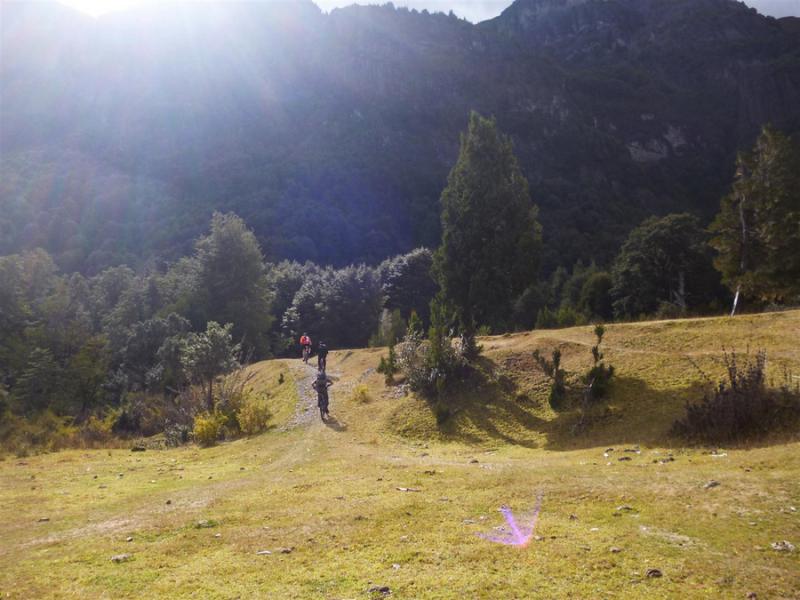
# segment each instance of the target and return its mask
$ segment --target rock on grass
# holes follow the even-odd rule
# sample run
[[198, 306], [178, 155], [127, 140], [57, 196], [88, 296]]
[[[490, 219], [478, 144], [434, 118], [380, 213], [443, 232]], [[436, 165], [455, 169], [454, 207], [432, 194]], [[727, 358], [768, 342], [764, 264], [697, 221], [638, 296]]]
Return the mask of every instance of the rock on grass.
[[115, 555], [111, 557], [111, 561], [115, 563], [120, 563], [130, 561], [133, 555], [129, 554], [126, 553], [124, 554]]
[[663, 574], [660, 569], [655, 568], [651, 568], [646, 571], [646, 576], [649, 578], [659, 578], [663, 576]]
[[781, 552], [792, 552], [795, 550], [795, 546], [787, 540], [779, 541], [771, 544], [772, 549]]
[[207, 520], [202, 520], [196, 521], [195, 528], [212, 528], [217, 526], [218, 522], [214, 520]]
[[379, 594], [385, 596], [391, 594], [391, 589], [387, 586], [371, 586], [367, 591], [369, 593], [374, 595]]

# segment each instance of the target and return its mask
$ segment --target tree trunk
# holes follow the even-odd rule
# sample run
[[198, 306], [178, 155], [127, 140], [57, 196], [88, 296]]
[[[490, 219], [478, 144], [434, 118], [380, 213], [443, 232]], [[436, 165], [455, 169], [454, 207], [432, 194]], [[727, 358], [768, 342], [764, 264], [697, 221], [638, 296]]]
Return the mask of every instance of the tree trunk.
[[740, 294], [740, 291], [741, 285], [739, 284], [735, 293], [735, 296], [733, 302], [732, 310], [730, 315], [731, 317], [735, 316], [735, 314], [737, 307]]
[[470, 317], [462, 327], [461, 340], [461, 352], [463, 357], [469, 361], [475, 360], [479, 353], [476, 338], [476, 332], [474, 322], [471, 317]]
[[[747, 248], [747, 241], [748, 233], [744, 210], [744, 206], [746, 199], [746, 195], [742, 194], [739, 204], [739, 213], [742, 232], [740, 252], [740, 277], [744, 275], [745, 270], [747, 266], [746, 258]], [[731, 313], [731, 318], [735, 315], [741, 291], [741, 282], [738, 282]]]
[[675, 291], [675, 303], [680, 309], [682, 314], [686, 313], [687, 305], [686, 301], [685, 280], [685, 273], [682, 269], [678, 274], [678, 288], [676, 293]]
[[207, 408], [209, 413], [212, 413], [214, 409], [213, 396], [213, 377], [209, 379], [208, 385]]

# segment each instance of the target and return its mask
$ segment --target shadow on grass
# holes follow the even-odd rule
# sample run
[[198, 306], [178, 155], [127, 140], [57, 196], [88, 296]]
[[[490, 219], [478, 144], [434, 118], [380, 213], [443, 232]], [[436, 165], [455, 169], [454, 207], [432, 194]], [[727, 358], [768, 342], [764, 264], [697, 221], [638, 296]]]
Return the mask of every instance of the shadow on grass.
[[760, 433], [751, 437], [716, 441], [690, 440], [672, 433], [674, 422], [686, 416], [686, 402], [699, 402], [703, 396], [703, 389], [700, 383], [676, 389], [655, 390], [643, 380], [629, 377], [615, 378], [609, 397], [599, 402], [588, 411], [584, 427], [579, 427], [581, 413], [577, 408], [561, 412], [549, 424], [545, 448], [552, 450], [567, 450], [604, 446], [615, 447], [632, 445], [695, 448], [710, 448], [747, 449], [764, 448], [798, 441], [797, 418], [777, 418]]
[[555, 418], [548, 421], [545, 430], [547, 437], [546, 450], [567, 450], [607, 446], [611, 447], [635, 445], [652, 446], [683, 446], [686, 442], [671, 436], [670, 432], [675, 420], [684, 416], [686, 401], [700, 396], [700, 385], [671, 389], [654, 390], [645, 380], [632, 377], [614, 377], [607, 397], [597, 400], [583, 415], [580, 408], [581, 390], [572, 390], [568, 404], [563, 410], [557, 412]]
[[[702, 381], [687, 386], [655, 388], [643, 379], [629, 376], [615, 377], [606, 398], [598, 400], [582, 415], [581, 408], [582, 386], [573, 383], [565, 407], [554, 413], [547, 404], [546, 393], [540, 388], [536, 390], [524, 386], [531, 373], [528, 369], [507, 370], [483, 355], [474, 364], [474, 368], [466, 379], [455, 384], [438, 403], [429, 404], [431, 411], [440, 414], [439, 431], [445, 439], [466, 444], [479, 445], [492, 442], [558, 451], [605, 447], [628, 447], [638, 445], [646, 447], [718, 447], [719, 444], [694, 442], [672, 435], [673, 423], [686, 415], [686, 402], [699, 402], [703, 396]], [[753, 448], [784, 444], [799, 439], [797, 429], [786, 425], [765, 435], [749, 440], [730, 441], [722, 444], [725, 448]]]
[[687, 445], [683, 441], [669, 437], [673, 422], [684, 415], [686, 400], [701, 397], [700, 385], [677, 389], [655, 390], [642, 379], [618, 376], [613, 383], [608, 396], [590, 407], [583, 419], [580, 404], [581, 390], [574, 386], [564, 409], [553, 413], [547, 405], [547, 398], [538, 392], [533, 400], [527, 390], [522, 390], [517, 382], [529, 373], [509, 372], [487, 357], [480, 357], [467, 380], [459, 383], [447, 394], [443, 403], [451, 415], [440, 426], [441, 433], [450, 440], [473, 444], [495, 441], [532, 448], [541, 447], [550, 450], [563, 450], [610, 446], [637, 445], [649, 446], [664, 445]]
[[451, 414], [440, 426], [440, 431], [449, 440], [472, 444], [479, 444], [488, 441], [495, 441], [532, 448], [539, 447], [539, 443], [529, 437], [529, 432], [541, 431], [547, 423], [528, 409], [529, 400], [518, 397], [517, 385], [511, 377], [497, 372], [495, 363], [484, 357], [480, 357], [467, 380], [458, 383], [448, 392], [440, 405], [440, 411], [443, 407]]
[[347, 431], [348, 428], [347, 425], [338, 421], [335, 416], [329, 416], [323, 421], [326, 426], [327, 427], [337, 432], [342, 432]]

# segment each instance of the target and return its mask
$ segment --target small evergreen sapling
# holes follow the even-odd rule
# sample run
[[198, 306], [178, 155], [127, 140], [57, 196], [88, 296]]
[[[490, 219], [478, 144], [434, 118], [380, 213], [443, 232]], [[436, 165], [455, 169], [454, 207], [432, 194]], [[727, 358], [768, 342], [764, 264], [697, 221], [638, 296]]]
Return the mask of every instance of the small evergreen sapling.
[[604, 397], [608, 390], [609, 385], [614, 373], [614, 367], [605, 365], [603, 361], [604, 356], [600, 349], [605, 330], [603, 324], [599, 324], [595, 326], [594, 332], [597, 339], [596, 345], [592, 347], [591, 351], [593, 359], [593, 365], [584, 378], [586, 385], [586, 400], [596, 400]]
[[561, 350], [555, 349], [552, 354], [552, 360], [549, 360], [540, 355], [538, 350], [534, 351], [533, 357], [540, 368], [551, 381], [551, 385], [549, 399], [549, 403], [554, 410], [558, 410], [561, 407], [566, 396], [566, 388], [565, 381], [566, 371], [560, 368], [561, 358]]
[[381, 356], [380, 362], [378, 367], [377, 372], [385, 375], [385, 384], [390, 385], [394, 382], [393, 377], [399, 370], [395, 349], [395, 344], [393, 342], [389, 344], [388, 351], [388, 358]]
[[416, 310], [412, 310], [409, 319], [407, 327], [407, 333], [412, 333], [423, 334], [423, 323], [418, 314]]

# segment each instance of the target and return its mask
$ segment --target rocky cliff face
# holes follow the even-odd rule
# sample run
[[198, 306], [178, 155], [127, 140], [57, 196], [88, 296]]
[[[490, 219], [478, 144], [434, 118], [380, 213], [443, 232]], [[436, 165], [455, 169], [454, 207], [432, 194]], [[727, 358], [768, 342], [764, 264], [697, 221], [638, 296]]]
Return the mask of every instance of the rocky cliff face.
[[[709, 217], [729, 182], [736, 150], [748, 147], [765, 122], [793, 131], [800, 131], [800, 44], [790, 21], [766, 18], [734, 0], [518, 0], [497, 18], [476, 26], [456, 18], [385, 7], [352, 7], [323, 14], [311, 2], [221, 4], [163, 7], [111, 15], [95, 23], [66, 10], [47, 12], [41, 5], [11, 14], [4, 5], [1, 118], [4, 169], [9, 170], [33, 149], [67, 149], [115, 172], [145, 177], [166, 189], [161, 221], [169, 223], [168, 233], [155, 224], [153, 253], [166, 236], [190, 241], [214, 208], [240, 212], [256, 230], [272, 257], [309, 258], [325, 262], [375, 261], [418, 244], [437, 244], [438, 200], [470, 109], [496, 115], [501, 128], [511, 134], [546, 229], [549, 268], [581, 258], [608, 261], [626, 232], [649, 214], [689, 210]], [[29, 219], [45, 201], [11, 184], [0, 187], [0, 206], [35, 206], [12, 219]], [[0, 251], [13, 251], [30, 242], [20, 235], [7, 237]], [[52, 248], [82, 266], [79, 252], [68, 246]], [[6, 215], [7, 231], [21, 229]]]

